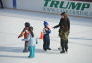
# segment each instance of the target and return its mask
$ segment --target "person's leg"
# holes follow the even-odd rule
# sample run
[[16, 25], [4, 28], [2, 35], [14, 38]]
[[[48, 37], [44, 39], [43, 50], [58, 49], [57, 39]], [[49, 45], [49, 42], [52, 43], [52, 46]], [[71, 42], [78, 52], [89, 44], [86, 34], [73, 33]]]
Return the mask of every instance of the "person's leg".
[[65, 50], [67, 53], [68, 49], [68, 40], [66, 40], [65, 45]]
[[1, 8], [5, 8], [3, 6], [2, 0], [0, 0]]
[[34, 58], [35, 56], [35, 45], [33, 49], [34, 51]]
[[24, 49], [23, 52], [28, 52], [28, 41], [25, 41]]
[[60, 45], [58, 49], [60, 52], [62, 47], [61, 42], [61, 37], [60, 39]]
[[62, 51], [59, 53], [64, 53], [65, 52], [64, 47], [65, 42], [63, 41], [65, 40], [61, 39], [61, 45]]
[[35, 56], [35, 46], [32, 46], [32, 53], [31, 57], [34, 58]]
[[45, 50], [45, 40], [43, 38], [43, 50]]
[[28, 56], [30, 59], [31, 55], [32, 50], [30, 46], [29, 47], [29, 56]]
[[65, 35], [66, 39], [65, 37], [65, 50], [67, 53], [68, 47], [68, 38], [69, 32], [66, 32]]
[[43, 40], [43, 50], [45, 50], [46, 52], [47, 48], [46, 50], [47, 43], [45, 37]]
[[47, 47], [48, 49], [50, 45], [50, 41], [48, 39], [47, 41]]
[[48, 39], [47, 42], [47, 49], [50, 50], [51, 50], [50, 45], [50, 39]]

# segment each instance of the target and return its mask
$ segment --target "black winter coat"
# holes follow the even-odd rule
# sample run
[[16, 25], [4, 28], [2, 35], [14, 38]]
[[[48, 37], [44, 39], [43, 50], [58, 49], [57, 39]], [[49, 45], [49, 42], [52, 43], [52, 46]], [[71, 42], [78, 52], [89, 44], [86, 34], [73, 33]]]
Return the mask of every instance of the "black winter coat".
[[59, 24], [53, 27], [56, 28], [60, 27], [60, 31], [61, 30], [65, 32], [70, 31], [70, 21], [68, 17], [66, 20], [63, 18], [61, 18]]

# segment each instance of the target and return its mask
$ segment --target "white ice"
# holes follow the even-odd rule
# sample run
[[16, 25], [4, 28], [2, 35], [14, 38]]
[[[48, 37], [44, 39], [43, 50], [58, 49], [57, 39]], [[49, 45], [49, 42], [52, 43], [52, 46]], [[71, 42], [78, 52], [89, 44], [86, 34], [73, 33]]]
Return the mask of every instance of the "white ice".
[[58, 48], [60, 45], [60, 40], [58, 36], [58, 29], [52, 29], [52, 33], [50, 34], [51, 42], [51, 46], [50, 46], [52, 50], [50, 51], [46, 51], [48, 52], [43, 51], [42, 46], [43, 42], [42, 40], [38, 40], [38, 44], [36, 46], [36, 54], [35, 58], [32, 59], [27, 57], [29, 53], [23, 53], [22, 51], [24, 46], [24, 42], [21, 41], [22, 38], [19, 39], [17, 38], [20, 33], [22, 30], [24, 26], [25, 21], [26, 22], [30, 22], [31, 26], [33, 26], [34, 30], [35, 36], [36, 37], [38, 38], [43, 28], [43, 21], [48, 21], [51, 26], [52, 27], [58, 24], [60, 19], [60, 16], [58, 15], [49, 14], [36, 12], [22, 11], [18, 10], [6, 9], [0, 9], [0, 63], [92, 63], [92, 18], [73, 17], [69, 16], [71, 23], [71, 28], [69, 38], [69, 48], [68, 53], [62, 54], [61, 55], [59, 50], [58, 52]]

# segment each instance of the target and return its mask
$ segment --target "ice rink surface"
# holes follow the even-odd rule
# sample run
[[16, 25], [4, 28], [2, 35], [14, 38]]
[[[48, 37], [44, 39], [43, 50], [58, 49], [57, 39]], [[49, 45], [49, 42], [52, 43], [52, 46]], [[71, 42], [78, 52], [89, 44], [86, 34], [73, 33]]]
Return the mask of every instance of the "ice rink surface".
[[35, 58], [31, 58], [33, 59], [27, 57], [29, 53], [23, 53], [22, 51], [24, 46], [24, 42], [21, 41], [22, 38], [19, 39], [17, 38], [21, 31], [22, 31], [25, 22], [30, 22], [31, 26], [33, 26], [36, 39], [37, 38], [38, 38], [40, 34], [41, 31], [42, 33], [43, 25], [43, 21], [47, 21], [50, 25], [52, 27], [58, 24], [60, 19], [60, 17], [59, 15], [55, 15], [43, 13], [35, 12], [30, 12], [17, 10], [7, 9], [0, 9], [0, 63], [92, 63], [92, 18], [73, 17], [69, 16], [71, 24], [71, 26], [69, 38], [69, 49], [68, 53], [62, 54], [60, 54], [60, 50], [59, 52], [58, 48], [60, 45], [60, 40], [58, 36], [58, 29], [52, 29], [52, 33], [50, 35], [51, 42], [51, 46], [50, 46], [52, 50], [50, 51], [43, 51], [42, 47], [43, 42], [42, 40], [38, 40], [38, 44], [36, 46], [36, 54]]

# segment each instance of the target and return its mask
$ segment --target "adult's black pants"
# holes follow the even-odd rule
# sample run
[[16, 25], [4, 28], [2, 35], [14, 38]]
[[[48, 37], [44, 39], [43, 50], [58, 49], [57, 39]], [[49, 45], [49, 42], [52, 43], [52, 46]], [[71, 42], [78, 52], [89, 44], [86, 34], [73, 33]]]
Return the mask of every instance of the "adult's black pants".
[[60, 46], [61, 44], [62, 50], [63, 51], [67, 51], [68, 47], [68, 40], [61, 39]]

